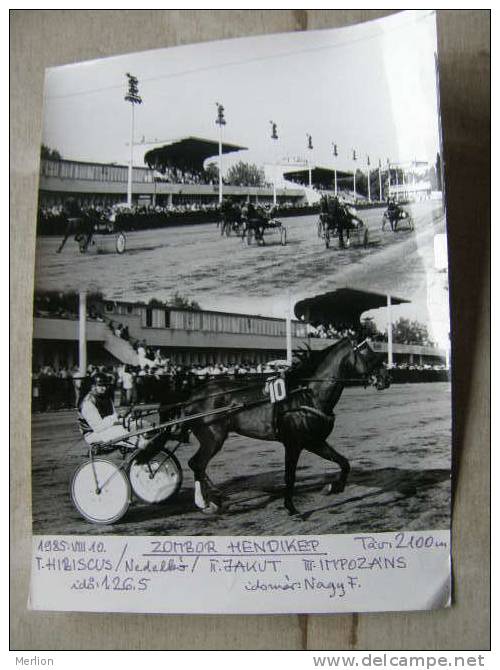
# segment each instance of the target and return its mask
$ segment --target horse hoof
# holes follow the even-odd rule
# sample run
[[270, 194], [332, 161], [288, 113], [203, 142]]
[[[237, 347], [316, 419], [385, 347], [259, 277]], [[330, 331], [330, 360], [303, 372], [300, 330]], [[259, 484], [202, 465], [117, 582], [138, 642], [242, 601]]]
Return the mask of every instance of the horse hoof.
[[289, 503], [285, 503], [285, 507], [288, 512], [289, 516], [299, 517], [300, 515], [299, 511], [298, 511], [294, 505]]
[[328, 484], [325, 489], [324, 491], [325, 495], [328, 495], [336, 493], [340, 493], [344, 491], [345, 485], [339, 482], [333, 482], [329, 484]]
[[218, 513], [220, 508], [219, 507], [219, 506], [212, 502], [210, 502], [208, 506], [205, 507], [201, 510], [204, 514], [209, 515], [213, 515]]

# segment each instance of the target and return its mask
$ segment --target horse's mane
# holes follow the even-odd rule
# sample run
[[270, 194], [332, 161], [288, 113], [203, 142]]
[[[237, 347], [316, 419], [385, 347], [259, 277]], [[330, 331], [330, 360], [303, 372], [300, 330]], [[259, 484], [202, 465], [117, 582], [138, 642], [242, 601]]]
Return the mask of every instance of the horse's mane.
[[345, 336], [331, 345], [321, 350], [312, 350], [308, 344], [296, 351], [295, 356], [296, 360], [286, 374], [287, 385], [293, 388], [299, 386], [306, 379], [313, 377], [318, 367], [327, 354], [349, 341]]

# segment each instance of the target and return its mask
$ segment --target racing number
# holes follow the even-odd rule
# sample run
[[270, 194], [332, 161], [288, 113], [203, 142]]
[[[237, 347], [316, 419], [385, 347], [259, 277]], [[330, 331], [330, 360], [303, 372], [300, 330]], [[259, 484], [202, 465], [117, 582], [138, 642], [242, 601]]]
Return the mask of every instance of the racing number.
[[271, 404], [285, 399], [286, 397], [286, 389], [285, 382], [282, 378], [278, 378], [269, 382], [269, 389]]

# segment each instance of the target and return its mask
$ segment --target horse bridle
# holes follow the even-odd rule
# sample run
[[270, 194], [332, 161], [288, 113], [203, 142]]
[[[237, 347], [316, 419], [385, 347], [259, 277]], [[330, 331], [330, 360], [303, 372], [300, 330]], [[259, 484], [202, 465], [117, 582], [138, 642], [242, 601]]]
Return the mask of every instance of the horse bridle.
[[[354, 378], [349, 378], [329, 376], [325, 377], [301, 378], [300, 381], [312, 382], [317, 381], [349, 382], [356, 382], [363, 381], [363, 379], [366, 383], [370, 376], [370, 372], [360, 377]], [[352, 347], [354, 352], [358, 353], [365, 346], [369, 347], [370, 338], [366, 338], [357, 345]]]

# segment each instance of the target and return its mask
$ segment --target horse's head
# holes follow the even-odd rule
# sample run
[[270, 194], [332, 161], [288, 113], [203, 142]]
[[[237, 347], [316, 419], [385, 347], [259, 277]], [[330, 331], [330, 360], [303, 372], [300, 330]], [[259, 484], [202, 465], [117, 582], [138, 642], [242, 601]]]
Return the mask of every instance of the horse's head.
[[[344, 381], [351, 381], [355, 379], [367, 378], [372, 370], [370, 356], [365, 353], [362, 345], [355, 347], [348, 337], [343, 337], [332, 345], [317, 353], [316, 356], [319, 360], [316, 368], [312, 376], [324, 381], [326, 380], [333, 383], [341, 383]], [[374, 352], [370, 349], [371, 353], [375, 356]]]
[[353, 348], [353, 353], [355, 361], [355, 369], [368, 379], [370, 379], [372, 384], [379, 390], [390, 387], [390, 378], [388, 370], [384, 367], [384, 356], [375, 352], [370, 345], [369, 338], [365, 340]]

